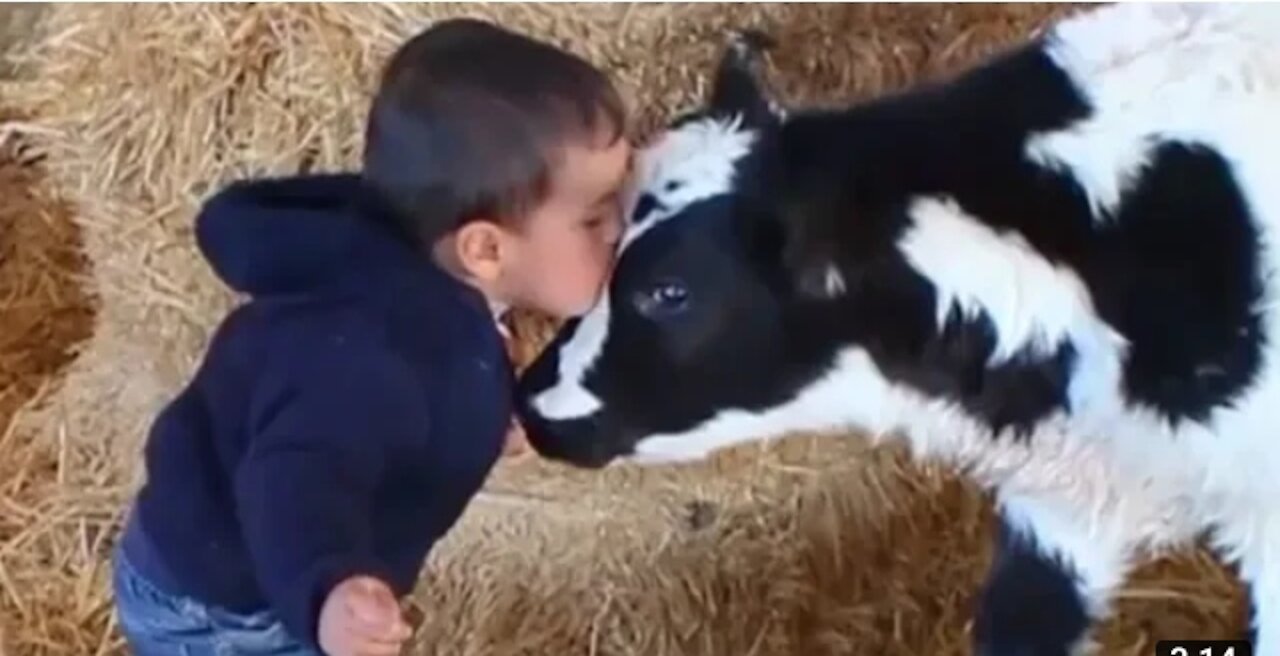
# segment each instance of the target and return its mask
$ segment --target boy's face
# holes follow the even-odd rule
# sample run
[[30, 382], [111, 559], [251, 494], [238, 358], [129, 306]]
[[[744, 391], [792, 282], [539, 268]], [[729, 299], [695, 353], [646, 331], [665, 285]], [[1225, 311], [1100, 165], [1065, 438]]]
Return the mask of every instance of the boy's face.
[[547, 198], [524, 219], [522, 227], [509, 233], [511, 259], [504, 269], [504, 286], [512, 303], [562, 318], [580, 315], [590, 309], [604, 285], [613, 263], [617, 243], [622, 232], [621, 195], [630, 170], [632, 147], [625, 137], [610, 143], [601, 138], [594, 143], [572, 143], [566, 146], [552, 174]]

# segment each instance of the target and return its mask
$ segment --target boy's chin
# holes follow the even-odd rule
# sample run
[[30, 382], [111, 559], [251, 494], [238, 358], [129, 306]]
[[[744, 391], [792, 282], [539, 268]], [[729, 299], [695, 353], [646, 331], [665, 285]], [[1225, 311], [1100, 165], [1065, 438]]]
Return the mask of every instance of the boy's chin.
[[537, 312], [556, 321], [566, 321], [574, 319], [580, 319], [591, 311], [595, 306], [597, 298], [592, 298], [588, 300], [571, 303], [567, 303], [551, 305], [545, 305], [533, 309]]

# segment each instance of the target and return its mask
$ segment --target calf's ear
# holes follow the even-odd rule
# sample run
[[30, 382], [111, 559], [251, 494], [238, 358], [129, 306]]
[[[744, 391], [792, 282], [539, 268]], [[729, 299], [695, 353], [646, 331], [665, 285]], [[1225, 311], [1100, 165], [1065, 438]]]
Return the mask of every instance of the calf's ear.
[[791, 293], [810, 299], [829, 299], [844, 294], [857, 273], [848, 268], [847, 248], [841, 245], [852, 244], [870, 248], [879, 243], [875, 230], [862, 230], [849, 215], [849, 208], [855, 206], [848, 185], [832, 185], [827, 178], [790, 163], [777, 163], [769, 175], [768, 198], [761, 205], [769, 208], [770, 217], [775, 224], [773, 231], [777, 244], [777, 263]]
[[743, 30], [732, 33], [716, 68], [707, 104], [708, 111], [712, 114], [728, 117], [740, 116], [744, 127], [759, 128], [778, 121], [782, 118], [782, 110], [769, 96], [763, 80], [763, 54], [775, 45], [775, 40], [758, 30]]

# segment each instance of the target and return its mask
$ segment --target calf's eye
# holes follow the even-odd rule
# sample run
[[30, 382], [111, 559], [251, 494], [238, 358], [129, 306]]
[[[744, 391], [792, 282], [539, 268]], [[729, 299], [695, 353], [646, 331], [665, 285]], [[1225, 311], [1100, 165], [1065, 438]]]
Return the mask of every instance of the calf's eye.
[[665, 279], [656, 282], [637, 293], [634, 300], [637, 308], [643, 315], [656, 318], [677, 314], [687, 309], [690, 301], [690, 294], [683, 282], [671, 279]]

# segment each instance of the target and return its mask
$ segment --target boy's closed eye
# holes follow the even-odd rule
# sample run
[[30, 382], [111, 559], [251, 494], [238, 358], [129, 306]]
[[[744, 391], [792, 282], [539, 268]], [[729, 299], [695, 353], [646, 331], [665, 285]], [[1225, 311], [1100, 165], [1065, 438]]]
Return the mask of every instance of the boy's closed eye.
[[610, 193], [592, 205], [585, 218], [582, 222], [583, 226], [591, 230], [597, 230], [608, 227], [613, 227], [613, 223], [619, 220], [620, 216], [619, 194], [615, 191]]

